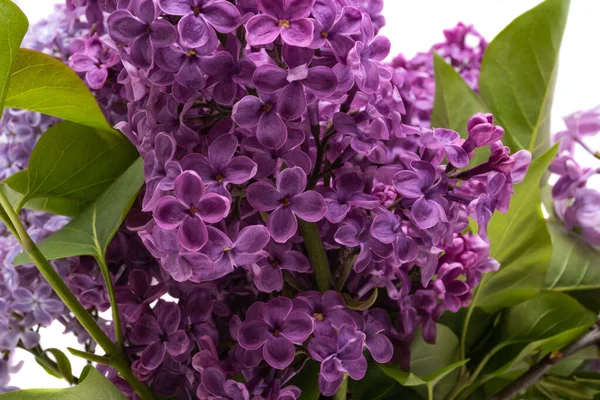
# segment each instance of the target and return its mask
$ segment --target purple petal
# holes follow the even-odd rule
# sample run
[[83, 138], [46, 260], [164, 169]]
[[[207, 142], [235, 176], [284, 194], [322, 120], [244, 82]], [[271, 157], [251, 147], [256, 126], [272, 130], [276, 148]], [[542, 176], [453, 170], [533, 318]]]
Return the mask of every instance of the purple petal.
[[258, 90], [265, 93], [275, 93], [288, 85], [287, 77], [288, 73], [281, 68], [270, 64], [266, 64], [257, 68], [253, 76], [253, 82]]
[[388, 216], [386, 215], [378, 215], [374, 220], [371, 227], [370, 231], [374, 238], [375, 238], [383, 243], [391, 243], [395, 240], [397, 236], [396, 230], [396, 221]]
[[419, 250], [417, 244], [412, 238], [402, 234], [398, 236], [397, 242], [394, 244], [394, 248], [396, 256], [402, 263], [413, 261], [418, 255]]
[[312, 319], [305, 313], [297, 311], [293, 311], [286, 318], [281, 328], [281, 334], [285, 335], [292, 342], [301, 344], [311, 335], [314, 329], [314, 324]]
[[205, 187], [204, 183], [198, 174], [192, 171], [185, 171], [174, 181], [174, 188], [177, 198], [184, 204], [190, 206], [198, 204], [205, 191]]
[[260, 181], [250, 185], [246, 191], [248, 201], [252, 207], [260, 211], [264, 212], [273, 210], [279, 207], [284, 196], [270, 184], [264, 181]]
[[[312, 43], [314, 27], [313, 23], [307, 18], [290, 21], [290, 25], [288, 29], [281, 30], [281, 37], [284, 42], [290, 45], [300, 47], [308, 47]], [[297, 0], [309, 5], [311, 3], [304, 0]]]
[[240, 13], [236, 6], [226, 1], [216, 1], [202, 7], [203, 16], [216, 30], [222, 33], [229, 33], [236, 29], [241, 19]]
[[343, 360], [342, 365], [347, 372], [350, 377], [354, 380], [361, 380], [365, 376], [367, 368], [367, 362], [364, 356], [362, 356], [355, 360]]
[[133, 11], [136, 16], [142, 20], [145, 24], [150, 24], [154, 21], [157, 16], [157, 8], [153, 0], [137, 0], [132, 3]]
[[280, 149], [285, 143], [287, 139], [287, 127], [279, 115], [272, 110], [271, 111], [264, 113], [258, 124], [257, 133], [257, 139], [262, 145], [269, 149]]
[[281, 32], [283, 28], [279, 26], [278, 21], [270, 16], [262, 14], [252, 17], [246, 24], [246, 32], [247, 30], [246, 39], [251, 46], [257, 46], [269, 44], [275, 41]]
[[238, 341], [240, 346], [247, 350], [258, 350], [268, 340], [273, 337], [269, 330], [269, 326], [262, 319], [255, 319], [253, 320], [248, 320], [242, 323], [238, 332]]
[[290, 250], [281, 255], [280, 260], [280, 268], [293, 271], [302, 272], [307, 272], [311, 270], [311, 266], [309, 261], [307, 257], [302, 253], [298, 251]]
[[151, 41], [149, 35], [145, 34], [139, 37], [132, 42], [131, 42], [129, 46], [131, 59], [136, 65], [141, 68], [148, 68], [152, 65], [154, 52]]
[[226, 167], [236, 151], [238, 144], [237, 138], [231, 134], [224, 134], [219, 137], [209, 146], [208, 153], [208, 157], [212, 165], [215, 170], [221, 170]]
[[333, 354], [337, 353], [337, 346], [335, 341], [328, 337], [319, 336], [314, 338], [309, 342], [308, 349], [309, 353], [313, 359], [321, 362]]
[[440, 213], [435, 201], [431, 200], [428, 200], [424, 197], [422, 197], [414, 203], [411, 210], [412, 212], [412, 216], [417, 226], [421, 229], [427, 229], [432, 227], [440, 221]]
[[307, 105], [306, 95], [302, 83], [296, 81], [290, 83], [281, 91], [277, 100], [277, 108], [282, 118], [289, 120], [295, 119], [301, 116], [306, 109]]
[[320, 97], [327, 97], [334, 93], [337, 87], [337, 77], [329, 67], [317, 66], [318, 67], [309, 68], [307, 77], [302, 83], [316, 95]]
[[230, 201], [226, 197], [213, 193], [208, 193], [202, 197], [198, 205], [197, 215], [203, 220], [209, 223], [215, 223], [220, 221], [230, 212]]
[[449, 145], [445, 147], [445, 148], [448, 159], [450, 163], [456, 167], [461, 168], [467, 167], [469, 163], [469, 158], [466, 152], [462, 147], [455, 145]]
[[158, 226], [164, 229], [171, 230], [180, 225], [187, 213], [187, 208], [183, 205], [173, 196], [165, 196], [159, 200], [154, 210], [153, 216]]
[[270, 239], [270, 236], [267, 229], [261, 225], [252, 225], [244, 228], [239, 232], [235, 242], [235, 248], [238, 252], [247, 253], [255, 253], [261, 250], [266, 246]]
[[381, 364], [386, 363], [390, 361], [394, 353], [394, 349], [392, 344], [388, 337], [382, 334], [377, 334], [367, 339], [366, 346], [369, 350], [374, 360]]
[[93, 58], [86, 54], [80, 53], [76, 53], [70, 57], [69, 61], [69, 65], [74, 71], [79, 72], [86, 72], [92, 69], [96, 68], [97, 60]]
[[226, 394], [224, 390], [224, 386], [226, 379], [224, 372], [217, 368], [212, 367], [208, 367], [202, 372], [201, 379], [202, 384], [211, 395], [217, 396], [224, 397]]
[[263, 104], [260, 99], [254, 96], [248, 95], [243, 98], [234, 105], [232, 113], [232, 119], [239, 125], [243, 127], [253, 127], [259, 124], [263, 111]]
[[283, 243], [290, 239], [297, 231], [298, 224], [294, 215], [289, 207], [283, 207], [276, 210], [270, 214], [267, 220], [267, 226], [274, 240], [279, 243]]
[[307, 182], [307, 178], [305, 172], [301, 168], [297, 167], [287, 168], [280, 173], [277, 177], [276, 182], [276, 186], [282, 196], [288, 196], [290, 199], [298, 194], [303, 192], [306, 187]]
[[378, 36], [373, 40], [369, 46], [369, 55], [371, 60], [382, 61], [388, 56], [391, 48], [391, 44], [389, 39], [384, 36]]
[[295, 215], [304, 220], [310, 222], [316, 222], [323, 218], [323, 217], [327, 211], [327, 206], [322, 196], [318, 193], [314, 191], [308, 191], [295, 196], [292, 200], [291, 206]]
[[336, 4], [331, 0], [317, 0], [314, 4], [312, 10], [313, 15], [316, 20], [328, 31], [333, 25], [335, 21], [337, 15], [336, 8]]
[[177, 32], [174, 26], [165, 19], [160, 19], [151, 24], [151, 31], [150, 38], [155, 48], [160, 48], [169, 46], [177, 40]]
[[292, 310], [293, 306], [293, 302], [288, 298], [282, 296], [278, 296], [264, 305], [263, 310], [263, 314], [265, 321], [273, 327], [277, 328], [281, 328], [280, 326], [283, 322], [289, 315]]
[[245, 183], [255, 176], [258, 168], [257, 164], [251, 160], [247, 157], [243, 156], [239, 156], [232, 159], [222, 171], [223, 178], [226, 182], [234, 184], [241, 184]]
[[172, 356], [176, 356], [185, 352], [188, 348], [190, 344], [188, 336], [184, 330], [179, 330], [168, 336], [168, 340], [166, 343], [166, 349], [168, 353]]
[[400, 195], [407, 198], [418, 198], [423, 196], [421, 185], [421, 180], [418, 174], [412, 171], [401, 171], [394, 175], [393, 180], [394, 186]]
[[103, 87], [106, 81], [108, 74], [107, 70], [104, 68], [94, 68], [86, 72], [85, 79], [89, 86], [93, 89], [99, 89]]
[[362, 12], [358, 8], [346, 6], [342, 10], [341, 14], [335, 25], [332, 29], [333, 32], [338, 33], [345, 33], [345, 34], [357, 32], [359, 29], [362, 19]]
[[163, 362], [166, 352], [166, 347], [164, 344], [157, 340], [144, 349], [141, 355], [140, 360], [141, 365], [146, 369], [151, 371], [157, 368]]
[[261, 268], [259, 274], [255, 276], [254, 283], [259, 290], [263, 292], [270, 293], [274, 291], [278, 291], [282, 290], [284, 281], [281, 269], [277, 267], [274, 267], [269, 264]]
[[202, 17], [190, 13], [184, 16], [179, 22], [177, 27], [179, 32], [181, 45], [191, 48], [197, 48], [206, 44], [210, 38], [209, 32], [210, 28]]
[[269, 338], [266, 342], [263, 348], [263, 356], [266, 362], [272, 367], [276, 369], [283, 370], [292, 363], [295, 353], [295, 348], [291, 341], [282, 335], [278, 336]]
[[182, 247], [190, 251], [196, 251], [202, 248], [206, 243], [208, 239], [208, 235], [206, 227], [203, 221], [199, 217], [186, 216], [178, 230], [178, 239]]
[[187, 14], [191, 12], [191, 4], [189, 0], [158, 0], [158, 5], [165, 13], [169, 14], [182, 16]]
[[308, 17], [311, 11], [314, 1], [298, 0], [288, 0], [284, 9], [285, 15], [287, 19], [294, 20]]
[[136, 18], [127, 10], [122, 9], [114, 11], [108, 18], [107, 23], [110, 36], [117, 42], [123, 44], [130, 44], [133, 40], [146, 32], [146, 25]]

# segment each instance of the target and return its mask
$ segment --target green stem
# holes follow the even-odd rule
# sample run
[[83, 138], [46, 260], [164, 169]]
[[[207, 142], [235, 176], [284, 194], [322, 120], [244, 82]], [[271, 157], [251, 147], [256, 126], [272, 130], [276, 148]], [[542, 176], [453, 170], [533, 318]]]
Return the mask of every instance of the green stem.
[[39, 345], [32, 349], [28, 349], [23, 346], [19, 345], [18, 347], [28, 352], [34, 356], [37, 362], [47, 369], [53, 371], [56, 375], [60, 376], [64, 379], [71, 384], [78, 384], [78, 378], [73, 376], [69, 377], [63, 375], [58, 366], [56, 362], [49, 358], [41, 348]]
[[100, 251], [98, 256], [97, 261], [102, 272], [105, 283], [110, 301], [116, 342], [118, 346], [123, 346], [124, 340], [121, 322], [116, 296], [112, 279], [110, 272], [106, 263], [103, 256], [100, 256]]
[[347, 400], [348, 386], [348, 376], [346, 372], [345, 374], [341, 385], [334, 395], [332, 400]]
[[315, 272], [318, 290], [323, 293], [329, 289], [331, 282], [331, 275], [327, 256], [318, 231], [317, 225], [314, 223], [307, 222], [298, 218], [299, 229], [304, 239], [304, 244], [307, 250], [310, 261]]
[[427, 386], [428, 400], [434, 400], [434, 386], [431, 384], [427, 384]]
[[88, 312], [79, 302], [57, 273], [45, 258], [31, 239], [16, 213], [2, 191], [0, 191], [0, 204], [10, 219], [18, 235], [18, 239], [23, 249], [34, 263], [40, 272], [52, 287], [57, 294], [95, 341], [109, 354], [113, 349], [115, 345]]
[[89, 361], [98, 363], [99, 364], [108, 365], [110, 364], [110, 360], [108, 357], [95, 354], [78, 350], [73, 348], [67, 347], [67, 349], [71, 354], [75, 356]]

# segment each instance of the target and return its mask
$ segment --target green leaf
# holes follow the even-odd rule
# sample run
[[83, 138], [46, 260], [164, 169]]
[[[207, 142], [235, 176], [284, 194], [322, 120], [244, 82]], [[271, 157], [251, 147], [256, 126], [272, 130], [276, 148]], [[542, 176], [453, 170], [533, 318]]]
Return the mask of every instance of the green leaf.
[[374, 288], [369, 298], [363, 301], [353, 299], [350, 295], [344, 293], [343, 296], [345, 300], [347, 308], [352, 310], [359, 311], [363, 311], [367, 310], [373, 306], [377, 299], [378, 295], [378, 289]]
[[[419, 333], [411, 345], [411, 371], [407, 372], [394, 365], [384, 364], [378, 364], [384, 373], [392, 378], [404, 386], [418, 386], [425, 385], [431, 391], [440, 381], [456, 371], [456, 369], [468, 362], [468, 360], [459, 360], [458, 349], [458, 339], [454, 333], [448, 327], [438, 324], [437, 329], [436, 344], [427, 344]], [[435, 393], [435, 398], [444, 398], [451, 388], [453, 383], [451, 379], [450, 384], [437, 387]]]
[[37, 205], [46, 211], [63, 207], [70, 214], [100, 196], [138, 157], [135, 147], [130, 144], [124, 136], [102, 131], [64, 120], [50, 128], [40, 139], [33, 151], [27, 171], [15, 174], [4, 182], [15, 192], [20, 194], [18, 208], [32, 199], [40, 199], [37, 201], [28, 205]]
[[50, 348], [45, 350], [45, 352], [52, 354], [52, 355], [56, 361], [58, 368], [62, 375], [69, 383], [73, 383], [72, 367], [70, 361], [66, 355], [60, 350], [56, 348]]
[[[98, 259], [103, 259], [107, 246], [124, 219], [144, 181], [142, 160], [138, 158], [100, 197], [84, 209], [81, 213], [62, 229], [54, 234], [38, 243], [38, 247], [47, 260], [84, 255], [93, 256]], [[14, 259], [15, 266], [30, 262], [27, 254], [21, 254]]]
[[450, 65], [440, 56], [436, 53], [434, 53], [435, 92], [435, 98], [431, 121], [432, 127], [442, 127], [450, 129], [460, 133], [463, 138], [467, 138], [467, 122], [473, 115], [479, 112], [486, 112], [486, 108], [478, 96], [468, 85], [456, 70]]
[[77, 386], [65, 389], [29, 389], [10, 392], [0, 395], [0, 400], [98, 400], [126, 400], [126, 398], [104, 375], [94, 368], [90, 366], [86, 366], [83, 370], [81, 375], [80, 382]]
[[600, 260], [600, 252], [588, 244], [581, 238], [567, 231], [562, 223], [557, 221], [549, 221], [547, 225], [552, 239], [553, 248], [553, 252], [546, 278], [546, 288], [553, 290], [563, 291], [596, 289], [600, 288], [600, 268], [598, 268], [598, 260]]
[[359, 400], [380, 400], [389, 396], [399, 386], [397, 382], [385, 373], [378, 366], [376, 362], [370, 361], [365, 376], [362, 380], [355, 381], [350, 378], [348, 387], [354, 399]]
[[77, 74], [61, 61], [43, 53], [25, 49], [20, 49], [12, 69], [11, 82], [6, 98], [6, 107], [21, 108], [36, 111], [98, 129], [112, 131], [94, 97], [87, 87]]
[[309, 360], [299, 373], [292, 378], [290, 384], [301, 388], [302, 392], [298, 400], [318, 400], [321, 395], [318, 385], [318, 378], [320, 371], [320, 363], [313, 360]]
[[483, 57], [480, 78], [480, 93], [485, 103], [494, 115], [499, 125], [503, 126], [514, 143], [510, 143], [513, 150], [530, 149], [536, 158], [550, 147], [550, 115], [557, 72], [559, 51], [566, 23], [570, 0], [547, 0], [517, 18], [495, 37], [488, 46]]
[[563, 348], [585, 334], [596, 319], [595, 314], [581, 306], [578, 302], [565, 294], [553, 292], [542, 292], [537, 296], [508, 310], [501, 325], [502, 329], [502, 340], [495, 350], [500, 355], [490, 363], [495, 371], [488, 375], [499, 376], [514, 370], [518, 363], [527, 357], [535, 354], [538, 359], [551, 352]]
[[552, 253], [552, 244], [541, 209], [539, 184], [557, 150], [557, 145], [532, 162], [524, 181], [515, 187], [515, 193], [511, 199], [510, 208], [507, 213], [496, 212], [488, 225], [488, 234], [491, 246], [490, 255], [501, 263], [500, 271], [485, 274], [480, 284], [473, 305], [483, 308], [488, 313], [516, 304], [533, 297], [542, 289], [548, 266]]
[[0, 0], [0, 34], [0, 111], [3, 109], [6, 96], [9, 89], [11, 71], [22, 40], [28, 28], [28, 21], [26, 17], [16, 4], [9, 0]]

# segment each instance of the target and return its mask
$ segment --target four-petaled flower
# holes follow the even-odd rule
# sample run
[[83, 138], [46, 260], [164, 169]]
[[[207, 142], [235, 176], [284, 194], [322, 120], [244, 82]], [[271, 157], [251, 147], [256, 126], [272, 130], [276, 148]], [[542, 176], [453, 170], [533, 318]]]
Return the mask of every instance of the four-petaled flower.
[[246, 37], [249, 44], [253, 46], [257, 46], [269, 44], [273, 42], [281, 35], [282, 41], [290, 45], [301, 47], [307, 47], [312, 43], [314, 27], [313, 22], [308, 18], [315, 0], [255, 0], [261, 13], [256, 15], [249, 20], [246, 25], [247, 34]]

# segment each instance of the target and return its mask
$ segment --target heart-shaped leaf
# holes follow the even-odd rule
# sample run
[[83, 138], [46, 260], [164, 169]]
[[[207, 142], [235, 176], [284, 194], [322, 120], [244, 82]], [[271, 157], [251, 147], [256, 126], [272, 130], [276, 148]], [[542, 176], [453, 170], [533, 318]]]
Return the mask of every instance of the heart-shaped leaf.
[[94, 368], [90, 366], [86, 366], [83, 370], [80, 379], [80, 383], [75, 387], [63, 389], [31, 389], [9, 392], [1, 395], [2, 400], [104, 400], [126, 400], [126, 398], [104, 375]]
[[600, 268], [598, 268], [598, 263], [600, 259], [600, 252], [588, 244], [581, 238], [567, 231], [562, 223], [555, 221], [549, 221], [547, 225], [552, 239], [553, 247], [553, 252], [546, 278], [546, 287], [552, 290], [567, 291], [596, 289], [600, 288]]
[[25, 49], [19, 49], [12, 69], [11, 80], [5, 102], [5, 107], [21, 108], [36, 111], [98, 129], [113, 131], [111, 127], [107, 122], [93, 95], [77, 74], [61, 61], [43, 53]]
[[11, 0], [0, 0], [0, 21], [3, 21], [0, 25], [0, 63], [0, 111], [3, 109], [10, 82], [10, 74], [22, 40], [28, 28], [28, 20], [22, 11]]
[[512, 150], [530, 149], [536, 158], [550, 147], [550, 115], [557, 72], [559, 51], [566, 23], [570, 0], [546, 0], [534, 8], [518, 17], [493, 39], [487, 48], [483, 57], [480, 78], [480, 92], [483, 99], [499, 123], [510, 135]]

